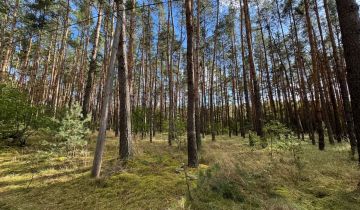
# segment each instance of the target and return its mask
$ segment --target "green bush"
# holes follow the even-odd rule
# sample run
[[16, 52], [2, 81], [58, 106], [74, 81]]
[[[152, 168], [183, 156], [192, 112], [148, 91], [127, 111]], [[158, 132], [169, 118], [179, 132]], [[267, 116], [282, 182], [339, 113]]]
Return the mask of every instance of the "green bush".
[[28, 95], [22, 91], [14, 85], [10, 83], [6, 83], [4, 84], [0, 84], [0, 139], [4, 140], [8, 140], [12, 143], [18, 143], [23, 147], [26, 143], [28, 138], [36, 132], [42, 129], [49, 130], [53, 130], [57, 128], [57, 124], [46, 112], [45, 107], [38, 106], [31, 104]]
[[265, 133], [267, 138], [275, 138], [279, 139], [283, 136], [286, 136], [291, 135], [291, 130], [288, 128], [283, 124], [278, 121], [274, 120], [272, 120], [265, 124], [264, 129]]
[[[141, 107], [136, 107], [132, 112], [132, 128], [133, 132], [137, 133], [144, 132], [148, 132], [150, 126], [149, 125], [149, 120], [150, 120], [148, 115], [147, 110], [145, 110]], [[144, 119], [147, 118], [147, 119], [145, 122]]]
[[271, 149], [271, 155], [273, 155], [273, 150], [276, 152], [287, 151], [291, 153], [293, 158], [293, 161], [296, 166], [299, 170], [303, 168], [303, 164], [301, 160], [301, 156], [303, 152], [301, 141], [295, 136], [291, 130], [281, 123], [277, 121], [271, 121], [265, 125], [264, 128], [266, 134], [266, 138], [270, 138], [271, 144], [270, 143]]
[[251, 131], [250, 130], [248, 134], [249, 136], [249, 146], [253, 147], [259, 143], [260, 142], [260, 138], [255, 132]]
[[179, 115], [178, 115], [175, 120], [175, 134], [176, 138], [178, 138], [182, 136], [185, 136], [187, 131], [187, 124], [186, 119], [183, 118]]
[[72, 108], [67, 111], [65, 117], [62, 119], [58, 134], [59, 137], [63, 140], [65, 145], [68, 152], [72, 152], [71, 153], [74, 157], [77, 151], [83, 151], [86, 147], [88, 143], [87, 138], [91, 131], [87, 128], [86, 124], [90, 122], [90, 117], [83, 119], [83, 116], [81, 112], [81, 106], [78, 104], [74, 104]]

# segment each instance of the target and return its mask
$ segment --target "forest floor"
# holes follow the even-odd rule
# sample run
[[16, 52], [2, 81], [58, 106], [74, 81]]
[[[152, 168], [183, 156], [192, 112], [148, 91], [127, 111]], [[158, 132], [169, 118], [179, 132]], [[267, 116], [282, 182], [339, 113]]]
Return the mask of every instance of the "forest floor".
[[[315, 147], [303, 141], [301, 151], [291, 152], [275, 150], [271, 152], [269, 147], [265, 149], [248, 146], [248, 140], [237, 137], [220, 136], [215, 143], [205, 139], [199, 159], [201, 163], [199, 169], [187, 169], [188, 179], [185, 179], [185, 174], [181, 167], [186, 161], [186, 149], [182, 146], [168, 147], [165, 134], [158, 134], [153, 143], [139, 139], [134, 143], [135, 157], [125, 165], [117, 160], [117, 137], [108, 135], [101, 179], [95, 180], [89, 177], [95, 139], [94, 135], [88, 152], [72, 158], [66, 157], [63, 153], [37, 145], [34, 139], [28, 147], [21, 148], [0, 146], [0, 209], [143, 209], [316, 209], [353, 210], [360, 209], [360, 190], [358, 184], [360, 180], [360, 171], [356, 162], [349, 159], [349, 146], [345, 143], [327, 147], [323, 153]], [[190, 197], [187, 188], [188, 183], [190, 188]]]

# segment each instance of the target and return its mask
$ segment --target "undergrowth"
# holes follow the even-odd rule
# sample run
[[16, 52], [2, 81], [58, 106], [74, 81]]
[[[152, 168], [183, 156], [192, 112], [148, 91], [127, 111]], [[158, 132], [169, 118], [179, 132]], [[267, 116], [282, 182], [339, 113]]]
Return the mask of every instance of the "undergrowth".
[[[92, 155], [69, 158], [64, 154], [29, 141], [29, 146], [23, 148], [0, 146], [0, 209], [337, 209], [360, 209], [360, 192], [357, 188], [360, 172], [355, 162], [348, 158], [348, 145], [344, 144], [328, 147], [326, 151], [320, 152], [313, 146], [305, 142], [301, 144], [302, 153], [297, 153], [302, 167], [298, 167], [292, 151], [287, 149], [271, 151], [270, 147], [249, 147], [249, 140], [238, 137], [219, 137], [217, 142], [212, 142], [206, 138], [200, 155], [200, 169], [188, 169], [191, 198], [190, 201], [185, 176], [181, 167], [186, 162], [185, 145], [168, 147], [165, 135], [158, 134], [152, 144], [145, 139], [134, 142], [135, 157], [124, 164], [117, 159], [118, 139], [111, 135], [107, 139], [101, 179], [95, 180], [91, 178], [89, 172], [92, 161]], [[88, 150], [93, 152], [96, 137], [92, 135]], [[32, 142], [40, 142], [37, 138]]]

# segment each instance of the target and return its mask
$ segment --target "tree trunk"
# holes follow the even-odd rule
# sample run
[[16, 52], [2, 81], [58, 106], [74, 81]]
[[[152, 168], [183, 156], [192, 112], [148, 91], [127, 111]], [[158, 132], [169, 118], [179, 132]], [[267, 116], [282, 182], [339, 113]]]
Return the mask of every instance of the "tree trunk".
[[119, 91], [120, 101], [120, 106], [119, 111], [120, 109], [119, 122], [120, 122], [119, 129], [120, 135], [119, 154], [121, 159], [125, 160], [132, 156], [132, 150], [131, 146], [132, 142], [131, 126], [130, 93], [128, 75], [128, 71], [126, 47], [126, 21], [125, 0], [121, 0], [118, 2], [121, 13], [117, 15], [121, 15], [121, 28], [119, 45], [118, 56], [118, 76], [120, 92]]
[[169, 2], [168, 9], [167, 31], [167, 49], [166, 53], [167, 59], [166, 57], [168, 75], [169, 83], [169, 116], [168, 120], [169, 124], [168, 139], [168, 144], [172, 146], [172, 141], [176, 140], [175, 139], [175, 128], [174, 103], [173, 72], [172, 58], [173, 42], [174, 34], [169, 33], [174, 31], [172, 27], [170, 29], [170, 20], [172, 17], [172, 6], [171, 2]]
[[245, 50], [245, 41], [243, 33], [244, 23], [244, 11], [241, 4], [241, 0], [239, 0], [240, 2], [240, 28], [241, 46], [241, 55], [242, 59], [243, 79], [243, 85], [245, 98], [246, 114], [246, 119], [249, 123], [251, 120], [251, 113], [248, 89], [248, 83], [247, 79], [248, 79], [246, 67]]
[[187, 73], [188, 95], [188, 102], [187, 111], [188, 109], [187, 118], [187, 133], [188, 155], [188, 167], [197, 167], [198, 165], [197, 147], [196, 142], [195, 119], [195, 106], [194, 83], [193, 60], [193, 9], [191, 0], [185, 0], [186, 18], [187, 40]]
[[249, 11], [249, 5], [248, 0], [244, 0], [244, 10], [245, 20], [246, 32], [248, 51], [248, 56], [250, 71], [250, 76], [252, 80], [253, 93], [254, 105], [254, 112], [255, 116], [254, 121], [254, 128], [257, 133], [258, 136], [263, 137], [264, 134], [263, 131], [262, 107], [261, 102], [259, 87], [257, 79], [253, 57], [252, 46], [252, 33], [250, 16]]
[[[2, 60], [0, 62], [0, 81], [1, 83], [2, 79], [6, 79], [7, 75], [6, 75], [9, 64], [9, 62], [11, 55], [13, 52], [15, 43], [13, 43], [14, 36], [14, 32], [16, 27], [18, 10], [19, 10], [19, 0], [16, 0], [15, 5], [15, 9], [12, 15], [11, 16], [13, 17], [11, 23], [12, 21], [9, 40], [6, 42], [5, 46], [0, 46], [0, 53], [2, 53], [3, 48], [4, 50], [4, 55], [0, 54], [0, 58], [2, 58]], [[5, 47], [6, 45], [6, 49]]]
[[97, 65], [96, 62], [98, 48], [102, 18], [102, 4], [99, 4], [98, 13], [98, 18], [95, 30], [95, 36], [93, 42], [93, 49], [92, 49], [90, 61], [89, 66], [84, 94], [82, 109], [83, 118], [86, 118], [88, 114], [89, 110], [89, 106], [90, 98], [92, 90], [93, 80], [94, 74], [96, 70]]
[[128, 76], [130, 96], [130, 100], [132, 105], [136, 104], [134, 102], [133, 83], [132, 84], [133, 77], [133, 72], [135, 71], [134, 66], [134, 46], [135, 40], [134, 40], [136, 24], [136, 13], [135, 9], [136, 5], [136, 0], [131, 0], [131, 6], [129, 30], [128, 50], [127, 56], [128, 72]]
[[349, 90], [351, 98], [351, 102], [353, 115], [354, 125], [355, 134], [357, 139], [357, 144], [359, 159], [359, 165], [360, 163], [360, 98], [360, 58], [360, 50], [359, 52], [360, 44], [360, 28], [359, 7], [355, 0], [336, 0], [337, 10], [338, 10], [340, 26], [342, 37], [342, 41], [344, 48], [344, 55], [346, 63], [347, 74]]
[[209, 103], [210, 109], [210, 115], [211, 133], [212, 141], [215, 141], [216, 130], [215, 129], [215, 117], [214, 112], [215, 108], [214, 99], [214, 75], [216, 60], [217, 39], [218, 32], [219, 16], [219, 9], [220, 5], [219, 0], [217, 0], [216, 20], [216, 23], [214, 33], [214, 42], [213, 47], [214, 47], [213, 51], [212, 60], [211, 72], [210, 79], [210, 101], [209, 99], [210, 105]]
[[324, 150], [325, 149], [324, 136], [324, 131], [322, 123], [323, 123], [322, 118], [322, 114], [320, 104], [320, 94], [321, 88], [319, 74], [320, 76], [317, 61], [317, 51], [316, 46], [314, 42], [314, 37], [313, 33], [311, 20], [310, 18], [309, 7], [310, 5], [309, 0], [305, 0], [306, 23], [306, 24], [311, 50], [311, 59], [313, 74], [314, 79], [315, 99], [315, 110], [316, 126], [319, 137], [319, 145], [318, 145], [320, 150]]
[[352, 115], [352, 111], [349, 97], [349, 93], [347, 88], [346, 75], [344, 72], [344, 70], [339, 57], [338, 50], [334, 36], [334, 33], [329, 10], [328, 0], [323, 1], [329, 33], [329, 36], [331, 43], [333, 53], [333, 57], [335, 62], [335, 68], [336, 74], [339, 84], [341, 96], [343, 103], [343, 110], [345, 118], [346, 127], [348, 136], [350, 140], [351, 148], [351, 152], [353, 156], [355, 155], [356, 147], [356, 137], [354, 131], [354, 124]]
[[258, 22], [259, 20], [259, 24], [261, 37], [262, 46], [264, 51], [264, 56], [266, 79], [266, 84], [268, 91], [268, 96], [270, 101], [270, 105], [273, 116], [276, 118], [276, 112], [275, 103], [273, 97], [273, 93], [272, 86], [270, 78], [270, 72], [269, 68], [267, 51], [265, 41], [262, 25], [261, 21], [262, 15], [260, 12], [259, 6], [258, 5], [257, 9], [259, 17]]
[[[119, 47], [120, 35], [122, 28], [122, 17], [118, 9], [117, 20], [115, 33], [113, 39], [110, 62], [109, 67], [107, 73], [105, 85], [104, 90], [104, 94], [102, 100], [101, 113], [99, 125], [100, 125], [95, 152], [94, 157], [93, 163], [93, 167], [91, 172], [91, 176], [94, 177], [99, 178], [100, 174], [102, 159], [105, 143], [107, 123], [109, 107], [109, 104], [111, 100], [112, 94], [113, 83], [113, 79], [115, 72], [115, 61], [117, 57], [118, 47]], [[119, 120], [122, 121], [124, 120]]]
[[201, 119], [200, 110], [199, 89], [199, 82], [201, 69], [200, 60], [200, 21], [201, 15], [200, 4], [201, 0], [197, 0], [197, 5], [196, 32], [196, 51], [195, 60], [194, 60], [196, 65], [195, 66], [194, 88], [195, 100], [195, 116], [196, 132], [196, 136], [197, 148], [200, 149], [201, 147], [201, 133], [200, 135], [201, 129]]
[[[338, 108], [334, 91], [334, 87], [330, 74], [332, 73], [331, 70], [329, 60], [327, 56], [327, 53], [323, 34], [318, 8], [317, 0], [315, 0], [315, 7], [314, 9], [316, 16], [319, 32], [321, 40], [322, 52], [322, 70], [324, 71], [321, 71], [324, 82], [323, 83], [325, 87], [327, 86], [328, 93], [330, 97], [324, 97], [325, 99], [330, 98], [330, 102], [329, 103], [327, 99], [326, 101], [326, 105], [324, 110], [323, 108], [324, 118], [327, 118], [328, 123], [332, 128], [332, 129], [335, 133], [335, 139], [339, 142], [341, 142], [341, 128], [340, 121], [338, 113]], [[334, 144], [333, 138], [332, 136], [329, 136], [330, 143]], [[331, 107], [329, 107], [329, 104], [331, 104]]]

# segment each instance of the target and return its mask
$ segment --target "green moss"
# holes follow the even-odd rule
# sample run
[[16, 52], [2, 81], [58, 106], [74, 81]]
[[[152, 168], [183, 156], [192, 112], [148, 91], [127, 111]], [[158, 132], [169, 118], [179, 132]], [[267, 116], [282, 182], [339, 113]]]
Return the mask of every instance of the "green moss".
[[0, 208], [19, 209], [139, 209], [147, 208], [152, 209], [177, 208], [179, 204], [184, 206], [184, 202], [179, 202], [186, 194], [186, 187], [184, 174], [177, 174], [175, 169], [181, 166], [185, 156], [173, 148], [166, 147], [166, 142], [158, 142], [151, 144], [143, 142], [139, 146], [142, 151], [126, 164], [121, 163], [116, 160], [117, 154], [117, 139], [109, 138], [107, 142], [102, 173], [103, 177], [99, 180], [91, 179], [89, 175], [91, 156], [77, 159], [69, 159], [59, 154], [53, 154], [39, 153], [30, 148], [23, 152], [6, 148], [1, 148], [0, 162], [1, 166], [0, 171]]
[[[188, 195], [184, 173], [177, 170], [187, 161], [185, 152], [176, 147], [169, 147], [165, 140], [155, 139], [153, 144], [146, 141], [140, 141], [135, 144], [135, 156], [125, 164], [117, 160], [117, 139], [110, 136], [107, 140], [101, 179], [97, 180], [91, 179], [89, 173], [92, 159], [92, 155], [70, 159], [61, 154], [44, 152], [35, 146], [21, 149], [17, 148], [0, 147], [0, 209], [189, 209], [334, 209], [338, 210], [357, 209], [360, 205], [360, 192], [356, 190], [360, 172], [355, 162], [350, 160], [348, 154], [348, 146], [344, 144], [328, 147], [326, 151], [320, 153], [316, 147], [304, 143], [301, 158], [303, 167], [299, 168], [295, 165], [290, 152], [276, 153], [270, 158], [268, 149], [259, 149], [249, 148], [247, 140], [219, 136], [218, 141], [214, 143], [205, 138], [201, 154], [202, 163], [198, 169], [188, 169], [189, 174], [198, 177], [198, 180], [190, 180], [192, 201], [188, 200]], [[89, 150], [93, 151], [95, 145], [91, 144]]]

